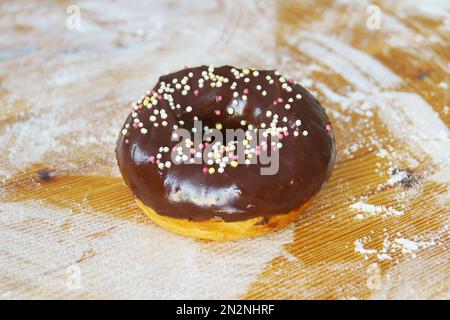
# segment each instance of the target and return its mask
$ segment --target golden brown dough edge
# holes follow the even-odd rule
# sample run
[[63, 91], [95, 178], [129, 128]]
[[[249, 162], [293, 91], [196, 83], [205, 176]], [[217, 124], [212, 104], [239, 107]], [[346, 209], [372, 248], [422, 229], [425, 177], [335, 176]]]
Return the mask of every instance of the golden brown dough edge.
[[312, 200], [311, 198], [299, 208], [286, 214], [274, 215], [264, 222], [264, 217], [257, 217], [242, 221], [226, 222], [221, 219], [213, 219], [202, 221], [197, 221], [182, 219], [159, 215], [154, 210], [142, 203], [139, 199], [135, 199], [138, 205], [154, 223], [175, 233], [182, 235], [206, 240], [219, 241], [226, 241], [260, 236], [283, 228], [298, 218]]

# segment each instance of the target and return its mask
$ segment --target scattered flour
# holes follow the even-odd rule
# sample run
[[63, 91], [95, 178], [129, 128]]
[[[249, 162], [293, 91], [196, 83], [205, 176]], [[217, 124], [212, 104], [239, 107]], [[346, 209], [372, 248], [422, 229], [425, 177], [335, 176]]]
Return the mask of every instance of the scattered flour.
[[404, 211], [400, 211], [395, 209], [391, 207], [387, 207], [383, 205], [374, 205], [370, 204], [360, 201], [350, 204], [350, 208], [354, 210], [360, 212], [354, 218], [361, 219], [365, 218], [369, 216], [381, 215], [383, 217], [396, 216], [400, 216], [404, 214]]
[[[71, 297], [157, 299], [225, 299], [238, 298], [243, 295], [267, 263], [276, 257], [284, 254], [283, 245], [293, 242], [293, 231], [292, 227], [265, 237], [248, 240], [220, 243], [203, 242], [178, 236], [151, 224], [142, 224], [116, 219], [106, 215], [90, 213], [88, 207], [83, 213], [76, 213], [31, 202], [25, 203], [0, 203], [0, 233], [2, 237], [0, 244], [1, 279], [11, 279], [0, 283], [0, 294], [8, 292], [8, 298], [46, 297], [50, 295]], [[77, 265], [81, 271], [82, 289], [75, 291], [69, 289], [66, 284], [68, 280], [67, 267]], [[291, 255], [287, 254], [288, 259], [296, 259]]]
[[444, 245], [447, 237], [450, 235], [449, 231], [450, 229], [450, 221], [447, 221], [437, 232], [425, 234], [419, 236], [407, 237], [403, 236], [400, 232], [393, 234], [386, 232], [381, 246], [376, 246], [368, 247], [368, 244], [372, 241], [371, 237], [367, 236], [354, 240], [355, 252], [361, 253], [367, 261], [372, 256], [380, 261], [387, 260], [392, 260], [395, 258], [406, 257], [417, 258], [417, 253], [421, 250]]

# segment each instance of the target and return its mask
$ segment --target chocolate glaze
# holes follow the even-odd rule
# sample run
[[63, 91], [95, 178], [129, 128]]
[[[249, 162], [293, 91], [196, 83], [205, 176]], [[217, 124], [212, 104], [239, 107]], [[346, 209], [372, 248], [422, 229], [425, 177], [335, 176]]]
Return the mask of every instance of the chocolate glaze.
[[[284, 90], [279, 80], [280, 75], [274, 71], [258, 71], [258, 76], [250, 75], [236, 79], [230, 66], [215, 68], [213, 73], [229, 78], [229, 82], [220, 87], [211, 87], [207, 80], [202, 88], [198, 88], [198, 81], [203, 71], [208, 71], [207, 65], [175, 72], [161, 77], [154, 90], [158, 89], [162, 81], [172, 84], [174, 78], [179, 80], [190, 73], [188, 94], [183, 95], [180, 89], [172, 93], [175, 102], [184, 107], [175, 110], [171, 109], [168, 102], [161, 97], [156, 106], [144, 106], [141, 99], [134, 107], [134, 117], [130, 114], [123, 127], [129, 127], [117, 139], [116, 154], [119, 167], [125, 181], [137, 198], [161, 215], [196, 220], [203, 220], [219, 217], [226, 221], [239, 221], [261, 216], [267, 219], [274, 215], [287, 213], [299, 207], [319, 191], [324, 182], [329, 178], [335, 162], [336, 152], [333, 130], [323, 107], [305, 88], [290, 81], [291, 92]], [[189, 164], [173, 165], [169, 168], [160, 168], [148, 158], [156, 154], [161, 146], [173, 147], [177, 142], [170, 141], [173, 127], [180, 119], [184, 120], [184, 128], [191, 129], [195, 115], [206, 124], [212, 125], [219, 120], [225, 127], [241, 127], [239, 123], [243, 119], [257, 127], [263, 122], [267, 122], [265, 115], [267, 110], [289, 119], [288, 126], [290, 131], [296, 119], [301, 119], [300, 133], [297, 137], [291, 133], [282, 140], [284, 146], [279, 151], [280, 162], [278, 174], [272, 175], [260, 175], [261, 164], [240, 165], [235, 168], [227, 166], [222, 174], [206, 174], [202, 172], [203, 165]], [[232, 103], [234, 90], [241, 95], [244, 88], [249, 88], [248, 98], [242, 113], [227, 114], [227, 109]], [[149, 118], [153, 113], [154, 108], [164, 108], [167, 112], [168, 125], [155, 127]], [[284, 107], [287, 100], [301, 93], [301, 99], [295, 98], [289, 110]], [[135, 117], [142, 122], [141, 126], [149, 130], [144, 135], [141, 131], [141, 127], [132, 124]], [[282, 98], [284, 102], [274, 106], [274, 100]], [[165, 153], [162, 161], [170, 160], [170, 153]], [[235, 90], [229, 89], [232, 82], [238, 83]], [[275, 81], [271, 84], [267, 79], [268, 74]], [[192, 106], [192, 112], [185, 111], [188, 105]], [[221, 111], [220, 117], [214, 113], [215, 109]], [[303, 130], [308, 131], [306, 136], [302, 135]], [[222, 100], [217, 102], [217, 96], [221, 96]], [[245, 82], [244, 78], [250, 78], [250, 82]], [[266, 89], [265, 97], [260, 93]], [[259, 84], [263, 89], [257, 90]]]

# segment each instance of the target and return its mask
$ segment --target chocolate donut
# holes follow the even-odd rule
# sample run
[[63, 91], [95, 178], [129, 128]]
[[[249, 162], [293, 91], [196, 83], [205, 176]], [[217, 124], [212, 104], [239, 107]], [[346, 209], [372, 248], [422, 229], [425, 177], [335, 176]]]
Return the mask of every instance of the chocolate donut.
[[[116, 147], [116, 156], [122, 176], [136, 198], [139, 205], [155, 222], [178, 233], [206, 239], [225, 240], [258, 235], [280, 228], [295, 219], [330, 176], [335, 162], [336, 150], [332, 127], [323, 107], [311, 94], [294, 80], [284, 78], [278, 71], [241, 69], [228, 66], [217, 67], [200, 66], [186, 69], [160, 77], [156, 86], [132, 106], [132, 110], [121, 130]], [[227, 144], [218, 141], [217, 137], [204, 139], [198, 144], [190, 138], [180, 144], [176, 131], [185, 129], [194, 135], [203, 128], [206, 133], [215, 130], [224, 134], [227, 129], [244, 130], [243, 153], [238, 154], [236, 139]], [[266, 157], [277, 154], [275, 172], [261, 174], [270, 165], [257, 161], [264, 150]], [[266, 142], [255, 140], [251, 133], [267, 138]]]

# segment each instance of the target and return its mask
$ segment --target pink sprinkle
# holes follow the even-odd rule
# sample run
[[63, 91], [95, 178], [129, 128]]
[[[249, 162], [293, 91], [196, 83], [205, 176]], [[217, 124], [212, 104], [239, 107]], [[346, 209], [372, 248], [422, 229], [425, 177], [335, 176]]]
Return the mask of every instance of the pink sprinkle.
[[246, 87], [243, 91], [244, 94], [248, 94], [249, 93], [249, 89], [247, 88]]
[[278, 133], [278, 136], [280, 140], [284, 138], [284, 136], [281, 132], [279, 135]]
[[289, 133], [290, 132], [286, 131], [283, 133], [285, 137], [289, 135]]
[[198, 147], [201, 151], [204, 147], [204, 144], [202, 143], [201, 142], [198, 146]]
[[159, 162], [160, 164], [160, 159], [156, 160], [157, 165]]
[[233, 157], [233, 160], [238, 160], [238, 155], [233, 155], [232, 159]]
[[325, 128], [326, 128], [327, 131], [331, 131], [332, 129], [332, 128], [331, 124], [327, 124]]
[[221, 96], [216, 96], [216, 102], [219, 102], [223, 100], [223, 97]]
[[273, 103], [273, 105], [277, 105], [278, 101], [277, 103], [277, 100], [274, 100]]
[[153, 163], [155, 162], [155, 156], [150, 156], [149, 159], [150, 162]]
[[260, 150], [255, 150], [255, 153], [258, 157], [260, 154]]
[[204, 143], [205, 147], [208, 147], [210, 145], [208, 144], [210, 143], [206, 142]]
[[160, 100], [162, 99], [162, 95], [158, 95], [157, 97], [159, 101]]
[[294, 80], [292, 79], [288, 79], [288, 83], [292, 84], [293, 82], [294, 84]]
[[195, 154], [195, 149], [193, 148], [191, 148], [190, 151], [191, 154]]
[[202, 172], [205, 174], [209, 173], [208, 172], [208, 167], [203, 167]]
[[199, 90], [197, 89], [195, 89], [194, 92], [193, 92], [195, 96], [198, 96], [199, 94]]
[[229, 152], [228, 155], [229, 158], [233, 158], [234, 154], [233, 152]]
[[281, 103], [283, 102], [283, 99], [281, 97], [276, 100]]
[[129, 144], [129, 140], [127, 139], [124, 140], [125, 144]]
[[222, 115], [221, 114], [221, 111], [219, 110], [215, 110], [214, 113], [218, 116]]
[[133, 123], [133, 128], [138, 128], [139, 126], [139, 124], [137, 123]]

